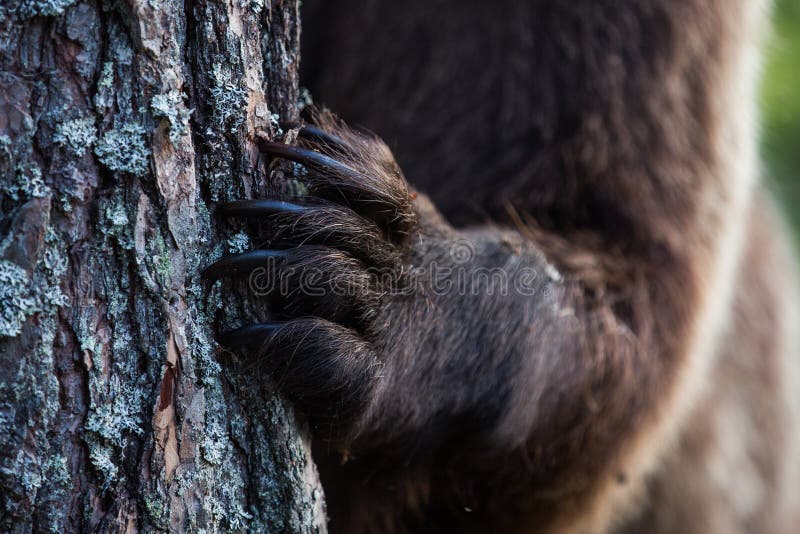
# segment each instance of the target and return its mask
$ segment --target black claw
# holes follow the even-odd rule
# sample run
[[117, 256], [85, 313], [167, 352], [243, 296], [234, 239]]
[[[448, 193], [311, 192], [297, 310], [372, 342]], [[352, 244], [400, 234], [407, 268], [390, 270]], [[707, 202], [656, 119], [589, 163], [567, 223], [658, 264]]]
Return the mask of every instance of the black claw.
[[288, 130], [296, 128], [301, 127], [302, 123], [295, 121], [281, 120], [277, 123], [279, 127], [284, 130]]
[[284, 213], [301, 213], [310, 209], [310, 207], [284, 201], [274, 200], [240, 200], [222, 204], [217, 208], [217, 212], [221, 215], [225, 216], [246, 217], [260, 217]]
[[262, 344], [275, 332], [282, 326], [278, 323], [257, 323], [232, 330], [224, 332], [218, 336], [218, 341], [222, 346], [230, 348], [239, 348], [247, 346], [254, 347]]
[[348, 144], [344, 140], [317, 127], [313, 126], [304, 126], [299, 132], [300, 137], [311, 140], [321, 142], [333, 148], [342, 152], [350, 152], [351, 150]]
[[215, 281], [226, 276], [234, 276], [250, 272], [259, 267], [264, 267], [270, 259], [285, 259], [288, 253], [286, 251], [261, 249], [244, 253], [227, 256], [205, 268], [201, 274], [203, 278]]
[[350, 167], [328, 156], [315, 151], [303, 148], [265, 140], [262, 138], [259, 143], [262, 150], [268, 154], [284, 158], [294, 162], [324, 170], [326, 169], [345, 174], [353, 175], [357, 172]]

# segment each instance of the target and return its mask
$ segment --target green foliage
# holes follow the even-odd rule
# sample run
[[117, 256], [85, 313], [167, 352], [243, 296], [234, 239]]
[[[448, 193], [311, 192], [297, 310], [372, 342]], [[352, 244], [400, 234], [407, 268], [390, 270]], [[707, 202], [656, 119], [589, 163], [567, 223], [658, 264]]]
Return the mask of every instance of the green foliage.
[[767, 171], [771, 177], [798, 236], [800, 236], [800, 162], [800, 3], [796, 0], [777, 0], [773, 18], [775, 31], [768, 45], [764, 76], [761, 89], [763, 118], [762, 151]]

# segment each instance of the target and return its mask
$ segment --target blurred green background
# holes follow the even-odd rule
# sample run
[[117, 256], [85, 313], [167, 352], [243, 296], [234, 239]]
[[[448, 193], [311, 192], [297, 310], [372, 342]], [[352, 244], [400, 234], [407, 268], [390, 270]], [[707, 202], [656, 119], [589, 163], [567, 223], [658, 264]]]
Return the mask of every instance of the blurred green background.
[[777, 0], [774, 12], [774, 33], [768, 43], [763, 84], [761, 89], [763, 121], [762, 134], [762, 154], [767, 172], [790, 220], [795, 230], [796, 242], [800, 245], [800, 0]]

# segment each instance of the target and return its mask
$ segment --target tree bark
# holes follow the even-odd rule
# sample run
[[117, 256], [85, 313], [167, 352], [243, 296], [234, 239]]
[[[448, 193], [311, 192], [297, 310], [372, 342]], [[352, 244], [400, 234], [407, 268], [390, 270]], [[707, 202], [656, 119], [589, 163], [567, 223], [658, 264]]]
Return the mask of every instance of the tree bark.
[[260, 130], [287, 141], [295, 132], [280, 130], [279, 120], [294, 121], [298, 111], [299, 20], [297, 0], [143, 0], [78, 2], [74, 0], [5, 0], [0, 6], [0, 466], [0, 531], [225, 531], [316, 532], [325, 531], [323, 499], [305, 432], [286, 403], [220, 351], [213, 338], [214, 324], [231, 327], [265, 314], [235, 284], [224, 288], [205, 286], [197, 273], [219, 255], [252, 246], [243, 228], [219, 221], [222, 231], [215, 231], [213, 208], [217, 202], [250, 197], [293, 185], [259, 157], [252, 134]]

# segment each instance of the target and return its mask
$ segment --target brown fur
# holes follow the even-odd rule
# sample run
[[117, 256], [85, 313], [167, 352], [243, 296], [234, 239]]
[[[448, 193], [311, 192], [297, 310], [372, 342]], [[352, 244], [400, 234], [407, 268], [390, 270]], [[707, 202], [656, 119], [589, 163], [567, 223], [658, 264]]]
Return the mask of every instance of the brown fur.
[[792, 258], [786, 249], [786, 233], [774, 216], [775, 206], [759, 197], [747, 217], [749, 229], [736, 287], [733, 315], [725, 328], [724, 339], [714, 363], [712, 374], [687, 420], [656, 473], [649, 478], [641, 516], [625, 527], [624, 532], [680, 532], [684, 533], [727, 532], [792, 533], [797, 525], [800, 456], [798, 452], [798, 381], [796, 337], [797, 317], [795, 310], [796, 283]]
[[[696, 393], [681, 391], [678, 375], [686, 358], [712, 358], [702, 354], [687, 354], [691, 322], [701, 322], [706, 301], [718, 298], [704, 281], [718, 274], [721, 253], [715, 246], [724, 230], [747, 210], [747, 193], [736, 192], [738, 178], [728, 170], [748, 163], [738, 151], [751, 151], [754, 140], [730, 115], [745, 114], [753, 103], [726, 96], [727, 86], [739, 83], [735, 70], [749, 58], [764, 15], [749, 1], [545, 2], [406, 2], [399, 4], [362, 0], [327, 2], [327, 16], [312, 20], [305, 43], [311, 48], [308, 79], [317, 95], [351, 121], [367, 125], [391, 141], [408, 176], [455, 223], [515, 222], [508, 209], [561, 238], [534, 238], [551, 259], [578, 279], [575, 307], [582, 331], [575, 339], [578, 352], [597, 378], [587, 382], [598, 410], [591, 414], [581, 396], [553, 408], [550, 421], [528, 438], [530, 443], [572, 444], [573, 453], [537, 452], [557, 458], [532, 486], [546, 496], [550, 487], [556, 496], [547, 509], [574, 507], [571, 513], [585, 514], [589, 505], [568, 496], [590, 494], [608, 476], [635, 485], [625, 468], [626, 440], [676, 416], [669, 407], [673, 396]], [[793, 328], [779, 321], [795, 303], [777, 296], [788, 277], [753, 273], [752, 257], [762, 254], [779, 230], [771, 223], [757, 239], [748, 234], [743, 269], [736, 282], [740, 293], [761, 278], [756, 300], [736, 296], [735, 322], [758, 303], [767, 313], [736, 329], [733, 347], [716, 351], [752, 361], [753, 373], [798, 357], [787, 346], [753, 345], [759, 329], [779, 339]], [[734, 502], [696, 508], [690, 513], [660, 511], [684, 524], [702, 525], [701, 516], [736, 516]], [[744, 407], [786, 403], [786, 387], [757, 382]], [[787, 461], [774, 427], [760, 436], [761, 459], [783, 465]], [[721, 382], [719, 357], [708, 378], [699, 377], [701, 397], [708, 398]], [[772, 417], [789, 434], [798, 432], [791, 414], [780, 412]], [[527, 385], [526, 393], [550, 389], [558, 375]], [[776, 258], [768, 273], [791, 272], [788, 261]], [[769, 517], [776, 497], [760, 503], [760, 513]], [[745, 374], [729, 378], [736, 384], [754, 380]], [[727, 526], [745, 530], [751, 527], [733, 520]], [[668, 421], [672, 433], [687, 423]], [[720, 261], [739, 263], [736, 252]], [[648, 449], [659, 446], [639, 437]], [[630, 330], [620, 340], [621, 324]], [[766, 475], [765, 486], [777, 484]]]
[[[394, 282], [414, 288], [399, 296], [383, 281], [371, 282], [350, 302], [287, 296], [288, 321], [260, 347], [265, 367], [310, 419], [322, 441], [317, 455], [328, 497], [332, 530], [342, 532], [496, 531], [505, 532], [786, 532], [799, 505], [795, 494], [798, 423], [789, 376], [800, 366], [793, 341], [795, 309], [792, 263], [783, 249], [786, 239], [757, 193], [752, 120], [753, 53], [766, 16], [758, 0], [545, 0], [488, 2], [343, 0], [306, 5], [306, 77], [316, 96], [349, 121], [365, 125], [389, 140], [410, 183], [431, 198], [411, 191], [387, 147], [374, 137], [356, 134], [324, 113], [313, 120], [343, 143], [306, 139], [304, 146], [331, 157], [336, 164], [306, 153], [296, 159], [307, 166], [314, 217], [282, 220], [272, 229], [299, 246], [290, 262], [304, 267], [324, 263], [327, 275], [361, 280], [371, 265], [393, 264]], [[499, 268], [512, 275], [535, 271], [534, 295], [436, 294], [430, 274], [407, 270], [435, 262], [476, 272]], [[355, 256], [359, 262], [335, 260], [328, 252], [306, 247], [309, 238]], [[450, 253], [463, 243], [473, 254], [460, 265]], [[335, 226], [328, 203], [342, 205], [344, 226]]]

